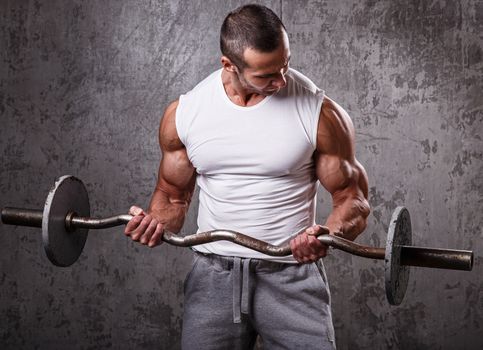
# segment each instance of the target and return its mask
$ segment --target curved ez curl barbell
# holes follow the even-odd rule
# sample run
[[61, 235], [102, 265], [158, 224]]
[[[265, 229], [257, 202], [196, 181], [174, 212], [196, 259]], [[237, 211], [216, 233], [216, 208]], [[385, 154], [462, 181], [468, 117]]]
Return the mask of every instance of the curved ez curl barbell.
[[[49, 193], [43, 210], [37, 210], [5, 207], [1, 212], [1, 219], [4, 224], [37, 227], [41, 227], [44, 248], [50, 261], [57, 266], [69, 266], [75, 262], [81, 254], [87, 238], [88, 229], [101, 229], [126, 224], [133, 217], [129, 215], [120, 215], [99, 219], [91, 218], [89, 201], [87, 191], [82, 181], [70, 175], [66, 175], [59, 178]], [[399, 206], [393, 213], [389, 227], [386, 248], [364, 246], [334, 235], [322, 235], [317, 238], [327, 245], [361, 257], [385, 260], [385, 280], [386, 294], [390, 304], [397, 305], [401, 303], [406, 292], [409, 276], [409, 266], [414, 266], [471, 271], [473, 264], [473, 251], [430, 248], [411, 246], [412, 234], [410, 217], [407, 209]], [[166, 231], [163, 236], [163, 241], [176, 246], [188, 247], [220, 240], [226, 240], [272, 256], [286, 256], [291, 255], [289, 243], [277, 246], [256, 239], [238, 232], [227, 230], [215, 230], [182, 237]]]

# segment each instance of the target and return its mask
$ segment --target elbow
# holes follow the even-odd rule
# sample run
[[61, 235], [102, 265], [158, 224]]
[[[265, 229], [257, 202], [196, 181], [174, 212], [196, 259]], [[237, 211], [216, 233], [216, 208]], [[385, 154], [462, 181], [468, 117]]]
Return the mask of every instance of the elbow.
[[363, 199], [358, 201], [356, 205], [357, 209], [357, 212], [355, 220], [353, 220], [352, 230], [349, 230], [347, 238], [353, 241], [363, 232], [364, 232], [367, 227], [368, 223], [367, 219], [370, 213], [371, 208], [367, 200]]
[[368, 221], [367, 219], [371, 211], [371, 209], [368, 201], [365, 198], [360, 201], [359, 206], [359, 210], [361, 226], [360, 227], [359, 233], [363, 232], [367, 227]]
[[371, 211], [371, 209], [368, 201], [364, 198], [362, 201], [361, 199], [360, 208], [361, 217], [363, 217], [365, 222], [367, 223], [367, 218], [369, 215]]

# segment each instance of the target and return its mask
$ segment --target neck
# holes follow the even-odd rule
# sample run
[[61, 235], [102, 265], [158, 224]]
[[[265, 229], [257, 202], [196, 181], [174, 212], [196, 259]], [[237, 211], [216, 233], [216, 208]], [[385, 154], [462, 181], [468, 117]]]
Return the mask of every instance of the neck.
[[223, 86], [227, 95], [231, 101], [237, 105], [245, 107], [254, 105], [258, 103], [266, 97], [264, 96], [246, 89], [242, 85], [236, 73], [227, 71], [228, 70], [223, 69], [222, 74], [222, 80]]

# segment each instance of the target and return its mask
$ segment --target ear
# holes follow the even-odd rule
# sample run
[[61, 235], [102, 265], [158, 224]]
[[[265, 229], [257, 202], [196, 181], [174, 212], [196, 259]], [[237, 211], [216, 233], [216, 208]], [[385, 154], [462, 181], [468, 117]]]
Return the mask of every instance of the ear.
[[224, 56], [222, 56], [221, 59], [221, 63], [223, 68], [229, 72], [234, 73], [237, 71], [237, 68], [228, 57]]

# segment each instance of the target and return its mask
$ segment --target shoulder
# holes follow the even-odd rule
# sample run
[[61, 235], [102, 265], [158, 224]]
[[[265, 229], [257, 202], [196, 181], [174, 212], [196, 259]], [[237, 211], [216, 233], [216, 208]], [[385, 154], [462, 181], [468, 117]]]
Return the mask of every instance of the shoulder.
[[217, 83], [221, 84], [221, 70], [217, 70], [209, 75], [201, 81], [193, 88], [179, 97], [178, 114], [182, 117], [179, 125], [184, 126], [189, 125], [191, 118], [202, 105], [209, 101], [211, 97], [215, 95], [218, 86]]
[[329, 123], [333, 122], [345, 124], [352, 124], [351, 119], [346, 111], [336, 102], [327, 96], [324, 96], [321, 111], [322, 122], [329, 122]]
[[160, 123], [159, 134], [159, 141], [161, 149], [167, 151], [179, 149], [184, 147], [178, 135], [176, 127], [176, 112], [179, 104], [179, 100], [176, 100], [169, 104], [164, 113]]
[[327, 153], [332, 154], [342, 152], [348, 155], [353, 154], [354, 133], [354, 127], [351, 119], [346, 111], [338, 104], [333, 100], [326, 96], [323, 99], [322, 107], [320, 113], [317, 134], [317, 150], [322, 153]]
[[222, 78], [221, 77], [221, 69], [218, 69], [210, 74], [202, 80], [191, 90], [184, 95], [181, 96], [187, 96], [198, 92], [205, 91], [208, 87], [208, 89], [213, 86], [216, 86], [217, 81]]
[[323, 91], [317, 87], [315, 83], [310, 79], [300, 72], [292, 68], [289, 68], [287, 75], [294, 90], [304, 91], [306, 93], [310, 95], [319, 96], [323, 95]]

